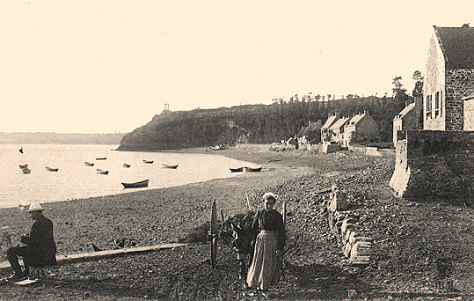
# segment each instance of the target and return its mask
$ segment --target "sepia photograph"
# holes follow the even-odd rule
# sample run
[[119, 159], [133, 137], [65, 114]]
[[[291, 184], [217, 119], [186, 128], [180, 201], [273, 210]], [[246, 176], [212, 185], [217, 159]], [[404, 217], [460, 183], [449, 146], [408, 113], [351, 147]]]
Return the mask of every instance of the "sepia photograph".
[[0, 300], [180, 300], [249, 300], [417, 300], [473, 301], [474, 293], [474, 1], [421, 1], [213, 0], [1, 0], [0, 5]]

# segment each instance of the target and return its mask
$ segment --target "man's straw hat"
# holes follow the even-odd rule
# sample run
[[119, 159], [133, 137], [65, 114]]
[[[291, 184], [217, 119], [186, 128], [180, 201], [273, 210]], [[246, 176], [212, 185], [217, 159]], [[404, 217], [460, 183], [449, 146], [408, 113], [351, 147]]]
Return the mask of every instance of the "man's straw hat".
[[35, 203], [31, 203], [28, 209], [28, 212], [43, 211], [43, 207], [39, 204], [41, 203], [33, 202]]

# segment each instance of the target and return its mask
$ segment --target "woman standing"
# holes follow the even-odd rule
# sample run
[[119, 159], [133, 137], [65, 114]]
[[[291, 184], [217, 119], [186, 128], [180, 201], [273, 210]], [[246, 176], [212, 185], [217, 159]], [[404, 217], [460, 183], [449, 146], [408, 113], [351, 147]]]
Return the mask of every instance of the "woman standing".
[[285, 229], [282, 216], [279, 212], [273, 209], [276, 201], [276, 196], [272, 193], [266, 193], [263, 195], [264, 205], [264, 209], [258, 211], [254, 217], [253, 226], [254, 230], [258, 233], [255, 243], [255, 247], [251, 265], [248, 272], [247, 279], [247, 284], [249, 288], [255, 288], [259, 290], [265, 291], [279, 280], [280, 275], [281, 255], [285, 245]]

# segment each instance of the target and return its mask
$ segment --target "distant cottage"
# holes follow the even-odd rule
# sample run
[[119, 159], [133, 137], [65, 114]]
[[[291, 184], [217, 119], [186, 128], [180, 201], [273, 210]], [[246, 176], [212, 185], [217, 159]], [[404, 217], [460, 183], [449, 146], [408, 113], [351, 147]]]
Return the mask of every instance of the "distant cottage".
[[328, 118], [321, 128], [321, 142], [330, 142], [331, 138], [330, 128], [333, 124], [338, 118], [338, 114], [336, 113], [334, 113], [330, 115], [329, 114]]
[[341, 117], [334, 122], [329, 129], [330, 135], [330, 141], [336, 143], [341, 144], [344, 140], [344, 129], [345, 125], [349, 122], [350, 118], [348, 117]]
[[415, 108], [415, 103], [411, 103], [405, 107], [399, 114], [394, 117], [393, 122], [393, 145], [396, 146], [397, 140], [398, 131], [404, 131], [417, 129], [417, 120]]
[[344, 132], [343, 145], [348, 146], [352, 143], [365, 143], [375, 141], [379, 139], [379, 130], [378, 126], [376, 122], [369, 114], [365, 112], [354, 115], [345, 125]]

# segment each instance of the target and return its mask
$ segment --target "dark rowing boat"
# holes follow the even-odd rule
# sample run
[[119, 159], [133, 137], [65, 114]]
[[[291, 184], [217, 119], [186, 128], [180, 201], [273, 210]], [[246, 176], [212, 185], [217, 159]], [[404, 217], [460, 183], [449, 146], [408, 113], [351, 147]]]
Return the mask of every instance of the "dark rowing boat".
[[21, 169], [28, 168], [28, 164], [20, 164], [19, 167]]
[[58, 172], [59, 169], [57, 168], [52, 168], [47, 166], [45, 167], [46, 169], [47, 170], [51, 172]]
[[130, 164], [124, 163], [123, 162], [123, 167], [125, 168], [129, 168], [132, 166]]
[[97, 173], [103, 175], [108, 175], [109, 171], [108, 170], [96, 169]]
[[229, 168], [231, 172], [243, 172], [244, 168], [245, 167], [241, 167], [237, 168]]
[[143, 163], [150, 164], [151, 164], [155, 161], [146, 160], [143, 160]]
[[146, 180], [130, 183], [126, 183], [122, 182], [121, 184], [122, 184], [124, 188], [138, 188], [147, 187], [149, 183], [149, 181], [147, 178]]
[[90, 167], [94, 166], [94, 163], [89, 162], [85, 162], [83, 163], [87, 166], [91, 166]]
[[97, 157], [96, 160], [105, 160], [108, 158], [104, 157]]
[[260, 172], [262, 168], [262, 167], [255, 168], [249, 167], [244, 167], [245, 172]]

